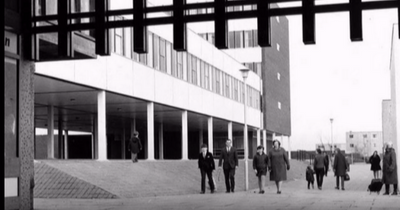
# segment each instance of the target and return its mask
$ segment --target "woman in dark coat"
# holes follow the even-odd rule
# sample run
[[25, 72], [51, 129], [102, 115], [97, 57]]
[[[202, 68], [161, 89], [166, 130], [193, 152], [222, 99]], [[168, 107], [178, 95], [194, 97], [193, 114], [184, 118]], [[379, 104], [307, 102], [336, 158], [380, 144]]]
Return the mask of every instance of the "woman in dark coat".
[[349, 170], [349, 166], [347, 161], [345, 157], [339, 149], [335, 149], [335, 155], [333, 168], [335, 176], [336, 176], [336, 188], [334, 189], [339, 189], [339, 176], [341, 180], [341, 189], [344, 190], [344, 177]]
[[396, 156], [395, 152], [393, 148], [393, 143], [389, 141], [386, 145], [385, 153], [383, 157], [383, 176], [382, 180], [385, 185], [385, 191], [384, 195], [389, 195], [389, 190], [390, 184], [394, 184], [394, 189], [392, 195], [397, 195], [398, 184], [397, 169]]
[[379, 156], [377, 151], [376, 150], [370, 158], [369, 157], [369, 162], [371, 165], [371, 171], [373, 171], [374, 177], [374, 179], [378, 179], [379, 177], [379, 172], [381, 169], [380, 162], [381, 160]]
[[281, 195], [281, 190], [282, 182], [286, 180], [287, 178], [286, 171], [290, 169], [290, 166], [288, 158], [285, 149], [284, 149], [280, 147], [280, 143], [278, 140], [274, 140], [273, 143], [273, 147], [269, 152], [268, 156], [269, 160], [268, 164], [270, 172], [270, 181], [275, 181], [277, 188], [277, 193]]
[[134, 131], [133, 136], [130, 140], [128, 149], [131, 153], [132, 162], [134, 163], [138, 162], [137, 155], [142, 149], [142, 145], [138, 136], [140, 134], [136, 131]]
[[255, 171], [256, 175], [258, 177], [259, 191], [260, 189], [259, 193], [262, 194], [265, 192], [264, 189], [266, 175], [268, 168], [268, 157], [264, 152], [264, 147], [260, 145], [260, 146], [257, 147], [257, 152], [253, 159], [253, 170]]

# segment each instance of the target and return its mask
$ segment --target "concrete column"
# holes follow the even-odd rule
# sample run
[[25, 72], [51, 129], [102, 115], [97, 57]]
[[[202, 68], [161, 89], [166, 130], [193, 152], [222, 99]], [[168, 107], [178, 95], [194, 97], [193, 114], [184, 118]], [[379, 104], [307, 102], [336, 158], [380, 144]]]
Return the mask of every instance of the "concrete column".
[[233, 123], [232, 122], [228, 122], [228, 139], [232, 140], [232, 144], [233, 142]]
[[154, 119], [154, 103], [152, 102], [148, 102], [147, 105], [147, 159], [150, 160], [154, 160]]
[[49, 159], [53, 159], [54, 157], [54, 108], [51, 104], [48, 108], [47, 127], [48, 131], [47, 138], [47, 158]]
[[199, 133], [199, 148], [201, 149], [202, 144], [204, 143], [203, 128], [200, 128]]
[[123, 128], [121, 142], [121, 159], [123, 159], [123, 160], [127, 158], [125, 158], [126, 156], [126, 152], [125, 154], [126, 148], [126, 131], [125, 126], [123, 121]]
[[160, 123], [159, 132], [159, 158], [160, 160], [164, 159], [164, 153], [163, 150], [164, 152], [163, 141], [164, 143], [163, 135], [164, 137], [163, 132], [163, 123]]
[[67, 159], [68, 159], [68, 130], [65, 130], [64, 133], [65, 134], [64, 137], [64, 158]]
[[185, 109], [185, 111], [182, 111], [181, 117], [182, 125], [182, 160], [188, 160], [188, 113]]
[[290, 136], [288, 136], [288, 155], [289, 161], [291, 158], [291, 147]]
[[261, 145], [261, 130], [259, 129], [257, 129], [257, 146]]
[[214, 155], [213, 148], [214, 150], [213, 145], [213, 117], [208, 117], [208, 147], [209, 151], [213, 153]]
[[97, 121], [97, 117], [96, 115], [93, 119], [93, 123], [92, 140], [92, 159], [97, 159], [98, 157], [98, 149], [97, 145], [98, 139], [98, 134], [97, 129], [98, 131]]
[[266, 154], [268, 152], [267, 143], [267, 131], [266, 130], [262, 130], [263, 140], [263, 145], [265, 149]]
[[[64, 147], [63, 144], [63, 137], [62, 120], [62, 115], [60, 114], [58, 114], [58, 157], [59, 159], [63, 159], [63, 152], [64, 154], [63, 147]], [[60, 113], [60, 110], [59, 111]]]
[[104, 91], [99, 91], [97, 95], [97, 147], [97, 152], [98, 150], [97, 156], [97, 160], [98, 160], [102, 161], [107, 160], [107, 147], [106, 126], [106, 92]]

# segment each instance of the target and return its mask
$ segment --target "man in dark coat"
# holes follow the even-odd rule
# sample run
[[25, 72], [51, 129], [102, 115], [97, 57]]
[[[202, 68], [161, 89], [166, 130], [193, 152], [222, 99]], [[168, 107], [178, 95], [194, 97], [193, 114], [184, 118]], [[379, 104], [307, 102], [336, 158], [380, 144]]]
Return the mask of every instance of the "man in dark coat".
[[201, 151], [199, 155], [198, 162], [198, 166], [200, 170], [201, 174], [201, 194], [205, 194], [205, 185], [206, 175], [207, 175], [211, 192], [212, 193], [214, 193], [215, 188], [213, 179], [212, 174], [213, 170], [215, 170], [215, 166], [214, 159], [212, 153], [208, 151], [206, 143], [201, 146]]
[[138, 136], [140, 134], [136, 131], [134, 131], [133, 136], [130, 140], [128, 149], [131, 153], [132, 162], [134, 163], [138, 162], [137, 155], [142, 149], [142, 145], [140, 140]]
[[222, 151], [219, 160], [219, 170], [220, 170], [223, 161], [223, 168], [225, 179], [226, 189], [226, 193], [234, 192], [235, 184], [235, 171], [238, 166], [238, 159], [237, 150], [233, 147], [232, 146], [232, 142], [230, 139], [226, 139], [226, 147], [222, 149]]
[[390, 184], [394, 184], [394, 189], [392, 195], [397, 195], [398, 185], [397, 169], [396, 156], [395, 152], [393, 148], [393, 143], [389, 141], [386, 145], [385, 153], [383, 159], [383, 178], [382, 180], [385, 185], [385, 191], [384, 195], [389, 195], [389, 190]]
[[335, 151], [336, 154], [335, 155], [333, 167], [333, 170], [336, 177], [336, 188], [334, 189], [339, 189], [339, 176], [341, 180], [341, 189], [344, 190], [344, 177], [349, 170], [349, 166], [347, 161], [345, 157], [340, 150], [341, 149], [336, 148]]

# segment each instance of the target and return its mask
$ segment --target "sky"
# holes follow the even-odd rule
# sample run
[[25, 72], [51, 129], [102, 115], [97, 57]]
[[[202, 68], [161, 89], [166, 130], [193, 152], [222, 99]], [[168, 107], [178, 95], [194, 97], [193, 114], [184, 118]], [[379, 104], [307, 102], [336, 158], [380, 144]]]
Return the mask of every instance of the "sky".
[[[326, 143], [331, 142], [331, 128], [334, 143], [345, 143], [346, 139], [345, 133], [351, 131], [382, 131], [382, 112], [381, 105], [383, 99], [390, 99], [390, 73], [389, 68], [392, 25], [397, 21], [397, 10], [376, 10], [363, 13], [363, 42], [351, 42], [350, 38], [348, 13], [335, 13], [316, 16], [316, 45], [303, 45], [302, 40], [302, 25], [300, 16], [289, 17], [291, 96], [291, 106], [292, 128], [291, 145], [292, 149], [315, 149], [315, 144], [322, 142]], [[333, 123], [329, 122], [332, 117]]]

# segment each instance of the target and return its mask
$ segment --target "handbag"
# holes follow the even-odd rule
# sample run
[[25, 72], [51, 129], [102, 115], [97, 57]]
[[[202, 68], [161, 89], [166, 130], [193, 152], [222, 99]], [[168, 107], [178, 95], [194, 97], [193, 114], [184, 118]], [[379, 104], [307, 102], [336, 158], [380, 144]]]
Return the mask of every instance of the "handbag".
[[350, 179], [350, 177], [348, 173], [346, 173], [344, 177], [344, 181], [349, 181]]

